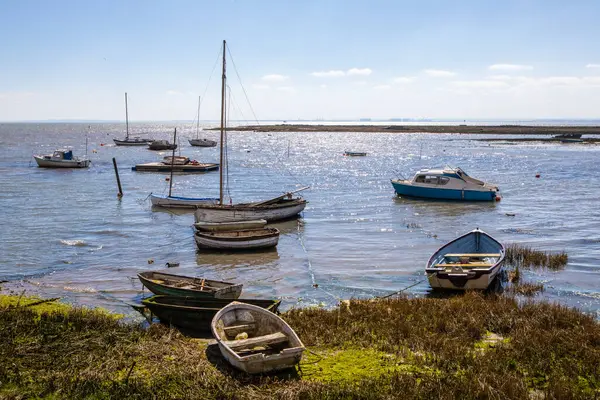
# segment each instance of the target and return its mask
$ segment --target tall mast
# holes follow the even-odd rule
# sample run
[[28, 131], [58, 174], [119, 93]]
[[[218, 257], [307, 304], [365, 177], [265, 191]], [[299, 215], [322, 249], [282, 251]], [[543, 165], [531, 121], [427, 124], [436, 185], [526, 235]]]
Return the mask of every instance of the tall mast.
[[127, 141], [129, 136], [128, 123], [128, 111], [127, 96], [127, 92], [125, 92], [125, 97], [126, 115], [126, 139]]
[[197, 117], [197, 124], [196, 131], [197, 135], [196, 139], [200, 138], [199, 137], [199, 125], [200, 111], [201, 101], [201, 97], [199, 96], [198, 104]]
[[222, 88], [221, 92], [222, 96], [221, 103], [221, 113], [220, 146], [220, 191], [219, 204], [222, 205], [223, 203], [223, 162], [224, 148], [225, 122], [225, 101], [226, 79], [226, 42], [227, 41], [223, 40], [222, 81]]
[[176, 129], [175, 127], [174, 132], [173, 147], [171, 165], [171, 171], [169, 183], [169, 195], [167, 196], [171, 197], [172, 191], [173, 178], [173, 174], [175, 155], [176, 133]]

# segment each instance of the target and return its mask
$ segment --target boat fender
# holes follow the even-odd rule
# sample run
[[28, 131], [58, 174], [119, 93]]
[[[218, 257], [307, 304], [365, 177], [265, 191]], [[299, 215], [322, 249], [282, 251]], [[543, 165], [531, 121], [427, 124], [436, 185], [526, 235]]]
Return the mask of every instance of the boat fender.
[[168, 176], [166, 179], [165, 177], [165, 181], [168, 181], [166, 182], [170, 181], [170, 179]]
[[501, 200], [501, 196], [497, 195], [495, 197], [495, 201], [498, 202]]
[[534, 176], [537, 178], [540, 178], [541, 174], [540, 176], [540, 173], [538, 173]]

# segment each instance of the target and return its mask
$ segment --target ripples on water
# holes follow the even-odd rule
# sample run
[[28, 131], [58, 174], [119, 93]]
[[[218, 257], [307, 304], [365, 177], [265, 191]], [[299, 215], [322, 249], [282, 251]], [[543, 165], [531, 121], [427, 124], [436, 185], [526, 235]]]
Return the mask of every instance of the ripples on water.
[[[444, 243], [478, 226], [506, 243], [517, 242], [543, 250], [566, 250], [570, 263], [562, 272], [527, 272], [527, 279], [545, 282], [545, 298], [600, 313], [600, 226], [596, 176], [600, 147], [594, 145], [547, 143], [500, 144], [471, 140], [469, 136], [383, 133], [272, 133], [234, 132], [229, 135], [229, 188], [234, 202], [264, 199], [308, 184], [312, 188], [302, 194], [310, 201], [301, 220], [275, 224], [283, 232], [276, 250], [243, 255], [198, 253], [193, 242], [192, 213], [152, 210], [148, 198], [149, 192], [164, 193], [169, 189], [165, 174], [135, 173], [129, 168], [136, 163], [155, 161], [171, 152], [153, 152], [142, 148], [113, 146], [111, 138], [124, 136], [120, 124], [93, 124], [89, 131], [88, 153], [93, 162], [90, 170], [51, 170], [37, 168], [31, 154], [52, 152], [56, 147], [73, 146], [76, 155], [84, 155], [87, 124], [0, 124], [0, 199], [5, 223], [0, 233], [0, 278], [13, 281], [6, 289], [32, 291], [48, 296], [61, 296], [75, 304], [98, 305], [129, 314], [127, 303], [139, 300], [143, 295], [136, 273], [164, 267], [168, 260], [182, 263], [174, 272], [244, 282], [244, 296], [274, 296], [282, 298], [286, 307], [309, 304], [334, 304], [340, 298], [385, 295], [423, 280], [424, 265], [431, 254]], [[409, 178], [419, 167], [458, 165], [473, 176], [499, 185], [503, 199], [498, 204], [450, 203], [396, 198], [389, 180], [401, 174]], [[201, 175], [175, 175], [173, 194], [187, 196], [213, 196], [218, 194], [218, 171]], [[192, 148], [184, 138], [193, 134], [182, 125], [181, 154], [201, 161], [218, 162], [218, 148]], [[134, 126], [134, 132], [147, 132], [157, 138], [169, 138], [173, 125], [144, 125]], [[117, 158], [125, 197], [119, 202], [111, 158]], [[429, 286], [425, 280], [409, 290], [412, 295], [428, 295]], [[368, 151], [368, 157], [343, 157], [343, 150]], [[206, 136], [217, 138], [217, 132], [206, 132]]]

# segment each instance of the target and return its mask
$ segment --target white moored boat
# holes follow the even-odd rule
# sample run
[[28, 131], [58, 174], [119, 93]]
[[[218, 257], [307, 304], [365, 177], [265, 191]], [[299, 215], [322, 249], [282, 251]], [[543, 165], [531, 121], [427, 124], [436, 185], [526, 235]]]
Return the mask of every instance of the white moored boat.
[[197, 231], [195, 234], [195, 240], [199, 249], [205, 249], [224, 250], [237, 251], [261, 249], [275, 247], [278, 243], [280, 233], [278, 229], [274, 228], [259, 228], [257, 229], [235, 230], [226, 231], [206, 232]]
[[226, 41], [223, 41], [222, 85], [220, 137], [220, 188], [219, 203], [215, 205], [211, 204], [199, 204], [195, 213], [195, 222], [228, 222], [250, 220], [264, 219], [269, 222], [291, 218], [296, 216], [306, 208], [307, 201], [301, 198], [292, 198], [292, 194], [308, 188], [307, 187], [286, 193], [273, 199], [252, 203], [225, 204], [223, 200], [223, 171], [226, 166], [223, 162], [224, 149], [226, 130], [226, 121], [225, 117], [226, 103], [226, 65], [225, 61], [226, 49]]
[[391, 182], [398, 196], [404, 196], [422, 198], [451, 200], [468, 201], [493, 201], [499, 199], [499, 188], [498, 187], [473, 178], [468, 175], [460, 168], [444, 167], [445, 168], [423, 169], [417, 172], [412, 180], [400, 179], [393, 179]]
[[188, 140], [191, 146], [204, 147], [214, 147], [217, 145], [217, 141], [204, 138], [199, 138], [199, 133], [201, 130], [199, 125], [200, 117], [200, 113], [201, 99], [199, 95], [198, 100], [198, 109], [196, 119], [196, 138]]
[[254, 305], [237, 302], [233, 302], [220, 310], [214, 317], [211, 323], [211, 330], [214, 337], [224, 358], [234, 367], [250, 374], [255, 374], [294, 368], [301, 360], [305, 347], [293, 329], [281, 318], [269, 311]]
[[54, 153], [49, 155], [35, 155], [33, 156], [39, 167], [46, 168], [88, 168], [91, 163], [90, 159], [75, 157], [73, 155], [72, 150], [55, 150]]
[[426, 267], [426, 273], [431, 287], [435, 289], [447, 289], [462, 290], [473, 289], [486, 290], [491, 283], [501, 270], [505, 256], [505, 248], [500, 242], [481, 230], [476, 229], [455, 239], [442, 247], [431, 256]]
[[135, 137], [129, 137], [128, 112], [127, 93], [125, 93], [125, 97], [126, 119], [126, 135], [124, 139], [113, 139], [115, 145], [120, 146], [145, 146], [154, 140], [149, 138], [144, 139], [137, 136]]

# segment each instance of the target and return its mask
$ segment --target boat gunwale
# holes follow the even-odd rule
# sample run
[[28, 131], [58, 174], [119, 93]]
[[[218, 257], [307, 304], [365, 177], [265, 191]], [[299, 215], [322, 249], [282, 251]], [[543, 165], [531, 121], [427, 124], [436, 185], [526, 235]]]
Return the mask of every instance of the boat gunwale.
[[[265, 228], [245, 229], [238, 230], [222, 231], [195, 231], [195, 236], [203, 237], [207, 239], [218, 240], [220, 239], [229, 242], [246, 241], [254, 239], [267, 239], [281, 235], [279, 229], [270, 227]], [[258, 233], [263, 230], [265, 233], [264, 235], [234, 236], [227, 236], [234, 233], [247, 232], [254, 232]]]

